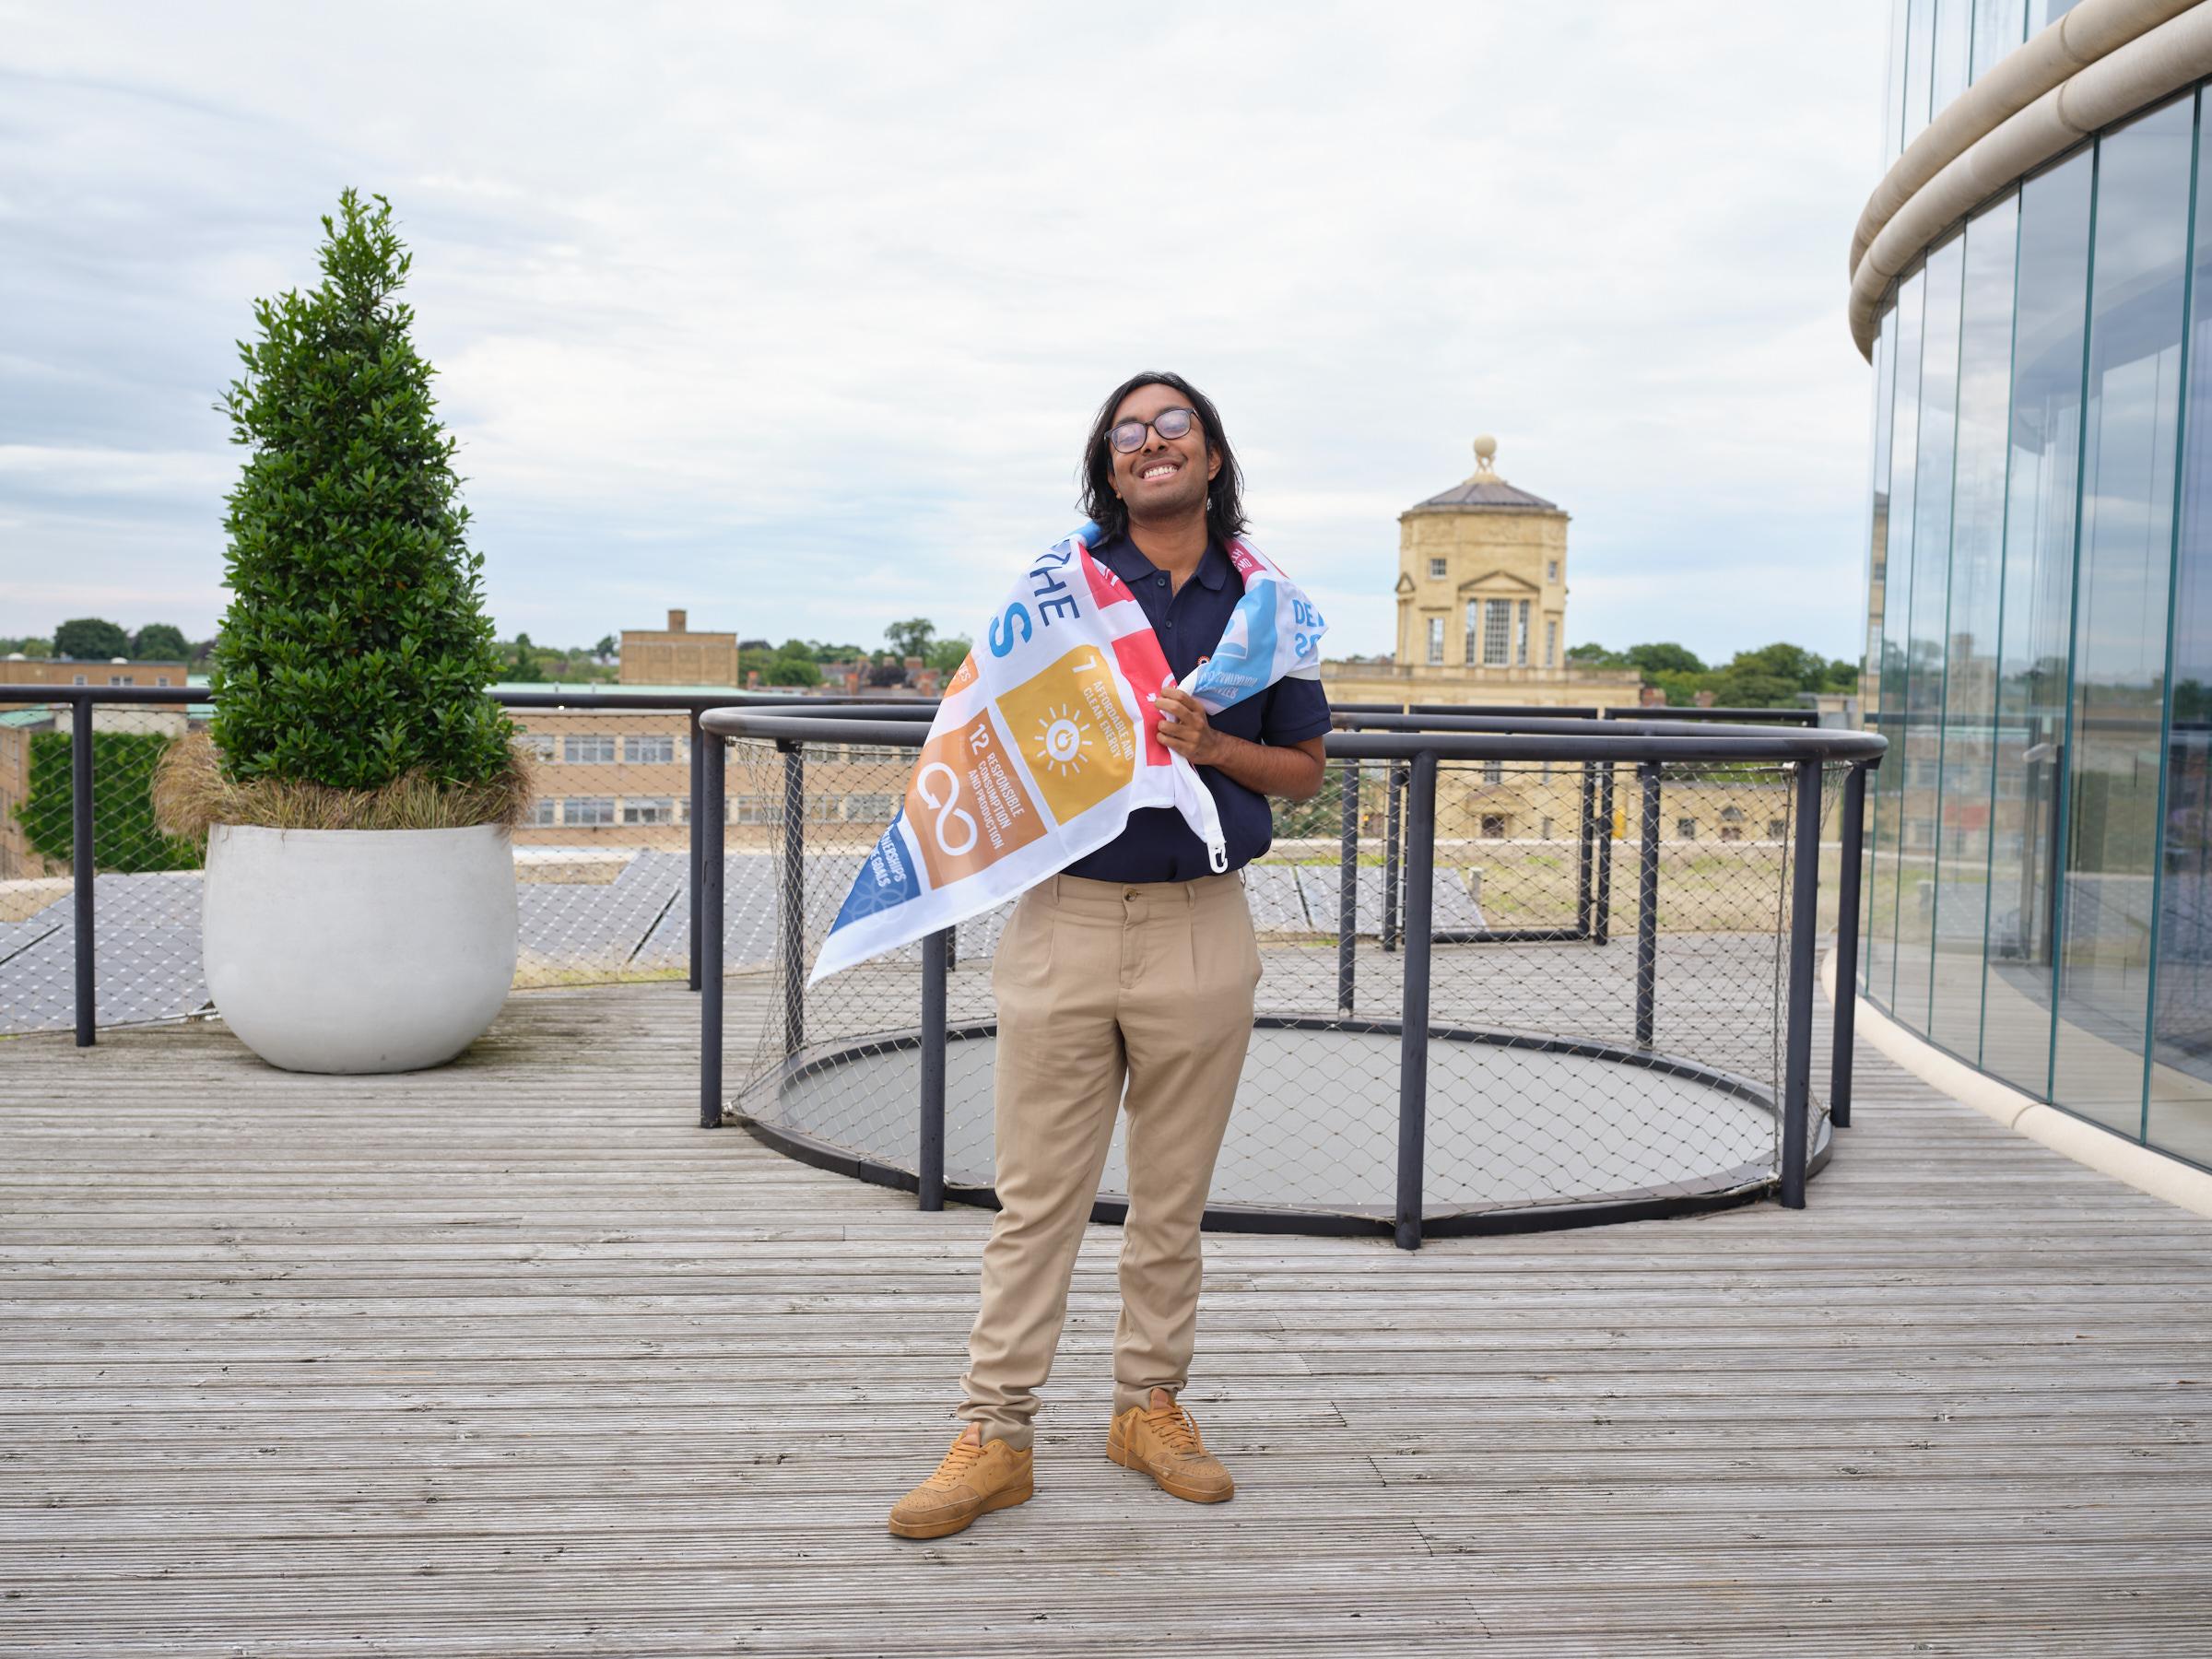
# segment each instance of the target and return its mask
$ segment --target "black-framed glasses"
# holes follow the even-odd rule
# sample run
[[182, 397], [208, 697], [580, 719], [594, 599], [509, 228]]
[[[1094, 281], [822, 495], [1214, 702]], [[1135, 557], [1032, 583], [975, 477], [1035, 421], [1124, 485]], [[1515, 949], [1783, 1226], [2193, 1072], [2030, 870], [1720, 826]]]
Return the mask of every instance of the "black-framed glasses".
[[1142, 446], [1147, 428], [1160, 438], [1170, 440], [1179, 439], [1188, 434], [1197, 420], [1195, 411], [1184, 406], [1173, 406], [1159, 412], [1149, 421], [1135, 418], [1119, 421], [1109, 429], [1108, 441], [1117, 453], [1133, 453]]

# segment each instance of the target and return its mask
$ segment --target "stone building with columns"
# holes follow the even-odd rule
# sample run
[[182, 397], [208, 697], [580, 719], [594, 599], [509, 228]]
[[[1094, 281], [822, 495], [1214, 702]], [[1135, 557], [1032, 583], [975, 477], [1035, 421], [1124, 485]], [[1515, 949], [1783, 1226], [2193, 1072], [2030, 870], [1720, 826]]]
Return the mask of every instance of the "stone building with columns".
[[1332, 701], [1631, 707], [1639, 701], [1640, 677], [1635, 671], [1586, 669], [1567, 661], [1568, 514], [1559, 504], [1506, 482], [1496, 470], [1497, 440], [1486, 434], [1475, 440], [1476, 473], [1401, 512], [1394, 648], [1391, 662], [1324, 662], [1323, 681]]

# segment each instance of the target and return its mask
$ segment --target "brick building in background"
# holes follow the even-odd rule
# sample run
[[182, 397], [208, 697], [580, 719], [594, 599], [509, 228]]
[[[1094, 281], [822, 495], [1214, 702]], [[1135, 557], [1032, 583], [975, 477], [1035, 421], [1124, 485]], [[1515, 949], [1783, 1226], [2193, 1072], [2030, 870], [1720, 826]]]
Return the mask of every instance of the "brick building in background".
[[626, 685], [737, 687], [740, 683], [738, 640], [735, 632], [692, 631], [688, 629], [688, 611], [672, 607], [667, 614], [667, 627], [661, 630], [623, 629], [620, 638], [620, 683]]
[[[93, 686], [182, 687], [188, 683], [188, 665], [184, 662], [124, 659], [30, 658], [19, 653], [0, 659], [0, 683], [53, 687]], [[11, 706], [11, 700], [0, 694], [0, 707]]]

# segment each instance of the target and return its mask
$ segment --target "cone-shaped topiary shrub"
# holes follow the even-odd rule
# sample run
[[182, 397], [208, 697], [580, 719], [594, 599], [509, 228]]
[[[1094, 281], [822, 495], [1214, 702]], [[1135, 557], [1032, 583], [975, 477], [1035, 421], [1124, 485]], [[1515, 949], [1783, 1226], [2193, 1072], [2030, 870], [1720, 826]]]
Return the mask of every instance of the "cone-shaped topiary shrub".
[[[453, 800], [456, 824], [514, 818], [524, 801], [511, 722], [484, 690], [501, 670], [480, 592], [481, 557], [466, 548], [452, 441], [440, 427], [429, 389], [434, 371], [411, 344], [412, 310], [394, 299], [411, 265], [383, 196], [365, 202], [350, 188], [324, 226], [321, 286], [255, 304], [259, 339], [240, 346], [245, 371], [218, 405], [251, 454], [227, 503], [229, 605], [213, 657], [211, 732], [231, 811], [256, 791], [382, 791], [405, 781], [419, 807], [425, 786]], [[389, 827], [371, 813], [345, 819], [361, 828]]]

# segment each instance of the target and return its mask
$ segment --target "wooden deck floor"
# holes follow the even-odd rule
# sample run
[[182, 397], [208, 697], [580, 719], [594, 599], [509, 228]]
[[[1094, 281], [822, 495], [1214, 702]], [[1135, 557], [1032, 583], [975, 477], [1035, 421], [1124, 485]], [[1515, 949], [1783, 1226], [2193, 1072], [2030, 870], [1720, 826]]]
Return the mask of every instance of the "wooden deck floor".
[[1117, 1235], [1095, 1229], [1079, 1263], [1071, 1324], [1041, 1425], [1037, 1500], [935, 1544], [890, 1539], [882, 1515], [947, 1442], [987, 1214], [918, 1215], [908, 1198], [785, 1162], [739, 1134], [692, 1127], [692, 998], [651, 986], [523, 994], [460, 1065], [401, 1079], [303, 1079], [261, 1066], [218, 1026], [0, 1042], [0, 1653], [131, 1655], [1515, 1653], [2203, 1653], [2212, 1648], [2212, 1226], [2074, 1165], [1864, 1058], [1858, 1122], [1800, 1214], [1769, 1205], [1679, 1221], [1393, 1250], [1381, 1242], [1215, 1237], [1191, 1405], [1241, 1489], [1219, 1509], [1182, 1505], [1102, 1457]]

